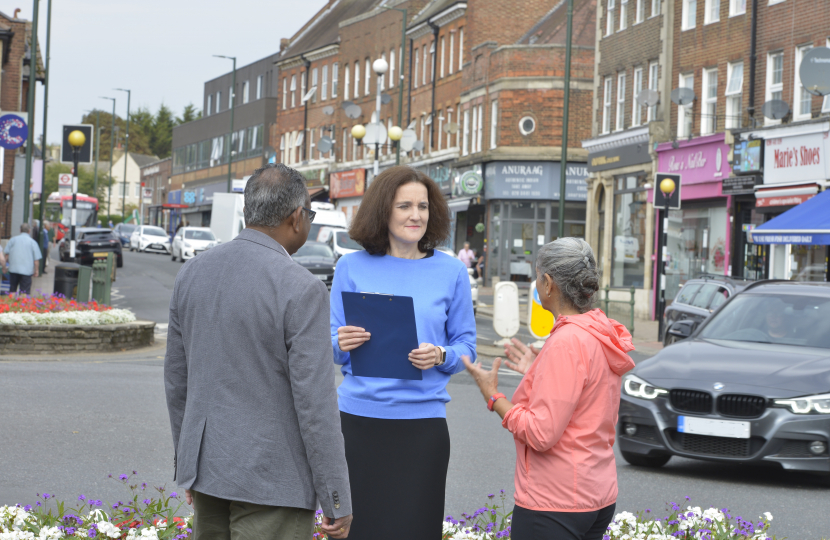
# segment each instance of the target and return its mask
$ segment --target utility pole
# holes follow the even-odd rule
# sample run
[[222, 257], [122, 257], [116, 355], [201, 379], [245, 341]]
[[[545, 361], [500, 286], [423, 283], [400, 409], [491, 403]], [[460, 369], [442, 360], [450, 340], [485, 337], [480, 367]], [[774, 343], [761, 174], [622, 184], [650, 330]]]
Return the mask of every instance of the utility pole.
[[232, 166], [233, 154], [231, 146], [233, 141], [235, 102], [236, 69], [236, 57], [233, 57], [221, 55], [213, 55], [214, 57], [228, 59], [232, 60], [233, 64], [232, 79], [232, 84], [230, 94], [230, 132], [228, 142], [228, 169], [227, 190], [228, 194], [232, 192]]
[[[45, 65], [45, 69], [43, 110], [43, 157], [44, 165], [42, 169], [41, 188], [40, 213], [39, 219], [42, 231], [44, 222], [45, 206], [48, 196], [45, 191], [46, 154], [47, 140], [48, 87], [49, 81], [50, 48], [51, 42], [50, 32], [51, 30], [51, 0], [48, 0], [47, 7], [47, 35]], [[46, 259], [49, 255], [48, 250], [42, 246], [42, 257], [40, 263], [40, 274], [45, 273]]]
[[108, 184], [107, 207], [107, 218], [110, 219], [111, 213], [111, 202], [112, 180], [112, 170], [114, 146], [115, 132], [116, 99], [108, 97], [99, 97], [102, 99], [107, 99], [113, 101], [113, 110], [111, 120], [112, 120], [111, 137], [111, 142], [109, 166], [109, 179]]
[[127, 170], [129, 151], [129, 138], [130, 116], [130, 110], [131, 90], [118, 88], [117, 91], [123, 91], [128, 93], [126, 124], [125, 145], [125, 152], [124, 156], [125, 160], [124, 169], [124, 177], [122, 183], [122, 222], [125, 222], [125, 201], [127, 189]]
[[39, 0], [33, 0], [33, 16], [32, 21], [29, 72], [27, 104], [27, 122], [29, 130], [26, 152], [26, 160], [24, 184], [24, 189], [21, 195], [24, 199], [23, 223], [29, 223], [29, 211], [33, 152], [35, 143], [34, 136], [35, 110], [34, 112], [35, 98], [35, 90], [37, 74], [37, 62], [38, 40], [37, 36], [38, 22]]
[[[100, 133], [101, 129], [100, 124], [100, 110], [96, 109], [96, 142], [95, 155], [94, 178], [94, 186], [93, 195], [97, 200], [98, 196], [98, 168], [100, 152]], [[96, 223], [98, 219], [98, 209], [96, 209]], [[99, 203], [98, 207], [100, 207]]]
[[568, 142], [569, 106], [572, 44], [573, 8], [573, 0], [568, 0], [567, 8], [566, 51], [564, 83], [563, 124], [562, 140], [560, 164], [560, 192], [558, 210], [558, 238], [565, 237], [565, 226], [564, 222], [566, 193], [567, 156]]

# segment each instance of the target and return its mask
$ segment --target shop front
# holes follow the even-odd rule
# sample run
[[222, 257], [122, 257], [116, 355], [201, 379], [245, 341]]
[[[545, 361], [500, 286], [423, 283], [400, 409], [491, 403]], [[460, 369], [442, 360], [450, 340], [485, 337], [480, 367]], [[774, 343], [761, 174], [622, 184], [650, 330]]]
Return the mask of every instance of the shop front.
[[[669, 210], [666, 256], [666, 299], [669, 304], [687, 280], [706, 275], [729, 276], [730, 244], [729, 209], [731, 205], [730, 195], [723, 196], [722, 188], [724, 181], [733, 175], [728, 159], [730, 147], [725, 141], [724, 133], [657, 145], [658, 173], [680, 174], [680, 194], [681, 208]], [[655, 226], [656, 235], [662, 234], [662, 219], [657, 218]], [[649, 191], [648, 201], [653, 202], [653, 191]], [[659, 283], [655, 274], [653, 283]]]
[[187, 205], [187, 208], [181, 210], [183, 220], [187, 226], [200, 227], [210, 227], [213, 198], [215, 193], [226, 193], [228, 185], [227, 181], [223, 181], [200, 186], [183, 185], [181, 192], [182, 203]]
[[317, 202], [329, 202], [330, 196], [328, 178], [328, 167], [322, 167], [317, 166], [316, 168], [297, 168], [297, 171], [305, 178], [307, 187], [311, 200]]
[[[527, 287], [535, 277], [534, 264], [539, 248], [558, 237], [560, 194], [560, 163], [537, 161], [527, 162], [511, 161], [487, 162], [484, 167], [485, 195], [489, 223], [488, 240], [487, 274], [493, 283], [500, 281], [514, 281], [521, 287]], [[585, 220], [587, 193], [586, 179], [587, 169], [584, 163], [569, 163], [567, 167], [564, 214], [565, 236], [585, 238]]]
[[337, 210], [341, 211], [346, 215], [347, 223], [350, 224], [360, 205], [367, 186], [366, 179], [366, 169], [360, 168], [343, 171], [330, 173], [329, 180], [330, 197]]
[[155, 215], [151, 213], [151, 222], [164, 228], [167, 232], [172, 233], [181, 221], [182, 211], [188, 207], [182, 203], [182, 190], [173, 190], [167, 193], [167, 201], [161, 208], [157, 210]]

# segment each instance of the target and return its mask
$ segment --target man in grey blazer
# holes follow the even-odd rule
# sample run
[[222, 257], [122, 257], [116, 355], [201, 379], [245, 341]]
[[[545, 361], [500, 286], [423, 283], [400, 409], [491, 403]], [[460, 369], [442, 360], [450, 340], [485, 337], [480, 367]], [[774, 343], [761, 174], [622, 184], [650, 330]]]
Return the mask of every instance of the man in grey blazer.
[[213, 248], [186, 262], [177, 276], [171, 300], [165, 368], [165, 386], [175, 453], [175, 479], [194, 506], [194, 539], [280, 539], [311, 538], [317, 502], [324, 512], [324, 531], [332, 538], [347, 538], [352, 517], [349, 480], [336, 396], [329, 325], [329, 299], [326, 285], [289, 257], [306, 242], [314, 215], [303, 177], [296, 171], [278, 163], [256, 171], [245, 187], [244, 215], [247, 227], [233, 241]]

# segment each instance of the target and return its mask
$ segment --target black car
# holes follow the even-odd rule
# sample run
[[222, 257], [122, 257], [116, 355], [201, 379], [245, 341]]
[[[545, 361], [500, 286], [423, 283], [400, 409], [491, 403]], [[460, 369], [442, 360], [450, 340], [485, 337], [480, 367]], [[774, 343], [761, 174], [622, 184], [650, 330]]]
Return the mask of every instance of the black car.
[[118, 223], [112, 230], [113, 234], [120, 242], [123, 247], [129, 247], [130, 242], [130, 238], [132, 234], [135, 230], [137, 226], [132, 224]]
[[331, 290], [336, 260], [335, 255], [329, 246], [324, 243], [313, 241], [308, 241], [293, 256], [294, 260], [307, 269], [314, 275], [324, 282], [329, 290]]
[[75, 262], [79, 264], [91, 266], [96, 258], [106, 257], [108, 252], [114, 252], [116, 256], [116, 263], [118, 268], [123, 267], [122, 245], [111, 229], [99, 228], [76, 228], [76, 257], [73, 261], [70, 256], [70, 240], [67, 235], [61, 242], [59, 248], [59, 258], [63, 262]]
[[671, 305], [667, 306], [664, 315], [664, 330], [663, 341], [665, 346], [687, 338], [696, 330], [700, 323], [707, 319], [716, 309], [722, 305], [734, 294], [742, 290], [751, 282], [722, 276], [713, 275], [688, 280], [680, 290]]
[[734, 295], [686, 340], [666, 348], [653, 357], [640, 363], [623, 378], [618, 427], [618, 442], [623, 458], [632, 465], [660, 467], [674, 456], [732, 463], [761, 463], [787, 469], [830, 474], [830, 284], [783, 281], [764, 281], [751, 284]]

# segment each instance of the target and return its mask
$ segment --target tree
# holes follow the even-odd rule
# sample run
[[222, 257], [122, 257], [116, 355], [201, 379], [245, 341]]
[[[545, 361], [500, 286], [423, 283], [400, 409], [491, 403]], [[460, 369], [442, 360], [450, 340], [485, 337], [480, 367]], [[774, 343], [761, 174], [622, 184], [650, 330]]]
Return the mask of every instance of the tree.
[[153, 121], [150, 139], [150, 145], [154, 155], [162, 159], [169, 157], [172, 151], [172, 136], [173, 128], [176, 124], [176, 119], [174, 119], [172, 112], [162, 103]]
[[184, 109], [181, 117], [178, 117], [176, 120], [178, 125], [193, 121], [202, 118], [202, 114], [201, 110], [197, 110], [195, 106], [191, 103], [184, 107]]

